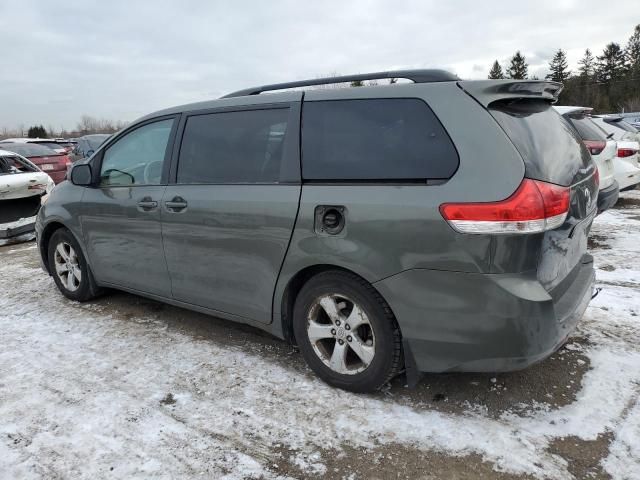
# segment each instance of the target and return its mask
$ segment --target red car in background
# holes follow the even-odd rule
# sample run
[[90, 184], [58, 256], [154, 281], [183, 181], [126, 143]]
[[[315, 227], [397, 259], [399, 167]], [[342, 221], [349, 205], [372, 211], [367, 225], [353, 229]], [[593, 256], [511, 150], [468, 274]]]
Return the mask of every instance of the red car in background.
[[72, 163], [69, 157], [66, 153], [59, 153], [52, 149], [42, 145], [34, 143], [0, 143], [1, 149], [16, 153], [30, 160], [51, 177], [55, 184], [62, 182], [65, 178], [68, 166]]

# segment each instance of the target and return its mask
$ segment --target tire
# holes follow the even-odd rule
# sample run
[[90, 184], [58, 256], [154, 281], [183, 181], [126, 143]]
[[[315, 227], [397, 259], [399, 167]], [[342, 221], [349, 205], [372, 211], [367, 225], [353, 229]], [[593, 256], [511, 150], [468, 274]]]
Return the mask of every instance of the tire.
[[293, 315], [294, 334], [302, 354], [310, 368], [323, 380], [330, 385], [354, 392], [370, 392], [378, 390], [399, 373], [402, 365], [402, 347], [400, 330], [390, 308], [373, 286], [354, 274], [340, 271], [330, 271], [321, 273], [310, 279], [302, 288], [296, 298]]
[[102, 292], [97, 286], [80, 246], [74, 236], [65, 227], [55, 231], [51, 237], [48, 246], [48, 258], [49, 270], [60, 292], [69, 299], [82, 302], [90, 300], [98, 296]]

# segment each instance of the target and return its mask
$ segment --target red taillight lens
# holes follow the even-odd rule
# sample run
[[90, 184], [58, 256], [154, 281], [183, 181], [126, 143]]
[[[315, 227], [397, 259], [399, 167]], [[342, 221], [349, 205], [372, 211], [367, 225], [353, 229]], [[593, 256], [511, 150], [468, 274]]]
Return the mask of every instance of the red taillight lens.
[[619, 148], [617, 152], [617, 156], [621, 158], [629, 157], [634, 155], [639, 152], [638, 151], [638, 150], [626, 148]]
[[70, 165], [72, 163], [70, 159], [67, 155], [64, 155], [62, 159], [61, 158], [61, 162], [65, 167], [65, 168]]
[[584, 143], [592, 155], [597, 155], [601, 153], [606, 147], [606, 141], [601, 141], [583, 140]]
[[516, 191], [507, 199], [497, 202], [475, 203], [449, 203], [440, 205], [440, 211], [443, 216], [455, 230], [464, 233], [487, 234], [503, 234], [534, 233], [556, 228], [563, 224], [569, 209], [570, 197], [570, 187], [564, 187], [536, 180], [524, 179]]

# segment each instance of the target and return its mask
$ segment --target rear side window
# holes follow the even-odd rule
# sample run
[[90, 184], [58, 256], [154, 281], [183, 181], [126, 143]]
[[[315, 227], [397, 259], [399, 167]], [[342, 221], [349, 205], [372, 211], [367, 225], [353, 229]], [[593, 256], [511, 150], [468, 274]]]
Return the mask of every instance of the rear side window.
[[302, 161], [303, 178], [307, 180], [421, 180], [450, 178], [458, 168], [459, 160], [456, 149], [444, 128], [426, 103], [418, 99], [368, 99], [303, 102]]
[[607, 133], [602, 129], [589, 118], [583, 115], [569, 115], [569, 119], [580, 135], [583, 140], [598, 141], [607, 141]]
[[188, 118], [185, 128], [180, 151], [176, 182], [186, 184], [265, 183], [277, 183], [280, 178], [289, 108], [216, 113], [192, 116]]
[[523, 158], [526, 177], [562, 185], [572, 185], [577, 179], [576, 174], [581, 175], [591, 163], [591, 157], [574, 128], [545, 101], [533, 100], [519, 100], [504, 102], [495, 102], [489, 106], [489, 111], [503, 129]]

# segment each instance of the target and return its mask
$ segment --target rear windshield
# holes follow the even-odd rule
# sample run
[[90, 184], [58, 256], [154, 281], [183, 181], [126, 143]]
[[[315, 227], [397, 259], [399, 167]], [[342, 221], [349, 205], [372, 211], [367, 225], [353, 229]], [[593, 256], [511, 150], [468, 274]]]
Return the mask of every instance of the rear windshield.
[[525, 175], [530, 178], [562, 185], [571, 185], [590, 173], [585, 171], [591, 163], [591, 158], [583, 143], [574, 128], [546, 102], [537, 100], [518, 100], [506, 102], [495, 102], [489, 106], [489, 111], [509, 137], [523, 158], [525, 165]]
[[37, 172], [38, 170], [35, 166], [20, 158], [16, 156], [0, 156], [0, 175], [4, 175], [22, 173], [33, 172]]
[[607, 133], [592, 120], [587, 116], [580, 114], [574, 114], [572, 115], [568, 115], [569, 120], [578, 132], [583, 140], [596, 141], [607, 141]]
[[625, 131], [633, 133], [638, 133], [638, 129], [637, 129], [630, 124], [623, 120], [615, 121], [608, 121], [606, 120], [604, 121], [611, 125], [619, 128]]
[[53, 149], [57, 149], [62, 148], [62, 146], [56, 142], [30, 142], [42, 146], [47, 147]]
[[456, 172], [459, 162], [457, 151], [442, 124], [423, 100], [409, 98], [395, 99], [340, 100], [305, 102], [303, 108], [302, 148], [302, 162], [303, 178], [307, 180], [350, 181], [386, 181], [392, 180], [424, 181], [430, 179], [448, 179]]
[[54, 156], [59, 154], [57, 152], [45, 146], [38, 144], [31, 143], [19, 144], [2, 144], [0, 145], [2, 149], [16, 153], [25, 157], [48, 156]]

